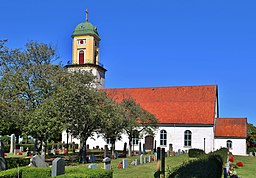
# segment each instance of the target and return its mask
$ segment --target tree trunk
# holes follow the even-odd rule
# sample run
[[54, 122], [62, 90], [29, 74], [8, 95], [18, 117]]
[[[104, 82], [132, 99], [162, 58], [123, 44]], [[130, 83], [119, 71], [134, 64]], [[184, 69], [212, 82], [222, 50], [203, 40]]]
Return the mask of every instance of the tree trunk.
[[132, 155], [132, 139], [129, 138], [129, 145], [128, 154], [130, 158]]
[[68, 155], [69, 143], [68, 145], [69, 137], [68, 130], [66, 130], [67, 136], [67, 144], [66, 145], [67, 153]]
[[115, 141], [113, 141], [111, 142], [112, 152], [112, 158], [115, 158], [116, 160], [115, 155]]
[[86, 154], [86, 141], [83, 141], [82, 148], [81, 153], [82, 151], [82, 162], [83, 164], [87, 163]]

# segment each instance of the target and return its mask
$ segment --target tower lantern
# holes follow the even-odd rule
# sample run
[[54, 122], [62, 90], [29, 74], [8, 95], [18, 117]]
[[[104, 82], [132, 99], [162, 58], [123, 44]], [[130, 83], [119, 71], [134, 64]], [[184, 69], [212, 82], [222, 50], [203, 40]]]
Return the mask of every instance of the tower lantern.
[[99, 55], [100, 48], [99, 47], [100, 37], [96, 27], [91, 24], [88, 20], [88, 11], [86, 8], [86, 21], [79, 24], [78, 24], [73, 32], [72, 37], [72, 64], [66, 66], [70, 72], [71, 71], [83, 70], [91, 72], [96, 78], [95, 84], [97, 88], [104, 88], [105, 76], [106, 69], [103, 66], [100, 62]]

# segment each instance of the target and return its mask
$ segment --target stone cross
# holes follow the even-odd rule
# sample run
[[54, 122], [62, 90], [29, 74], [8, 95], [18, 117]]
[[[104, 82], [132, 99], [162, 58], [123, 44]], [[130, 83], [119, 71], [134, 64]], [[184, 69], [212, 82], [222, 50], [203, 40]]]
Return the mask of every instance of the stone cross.
[[60, 175], [65, 174], [65, 162], [64, 160], [60, 158], [57, 158], [53, 160], [52, 165], [52, 169], [51, 176], [54, 177]]

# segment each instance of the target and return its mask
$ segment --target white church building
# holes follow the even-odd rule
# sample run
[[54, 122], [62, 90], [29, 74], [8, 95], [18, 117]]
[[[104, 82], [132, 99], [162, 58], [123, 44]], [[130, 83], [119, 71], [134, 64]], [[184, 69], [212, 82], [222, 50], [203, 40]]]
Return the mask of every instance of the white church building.
[[[134, 150], [139, 150], [139, 143], [145, 144], [145, 150], [150, 150], [156, 147], [164, 147], [169, 150], [170, 146], [174, 151], [183, 150], [188, 150], [191, 148], [198, 148], [203, 150], [207, 153], [223, 147], [228, 147], [233, 154], [238, 155], [246, 155], [247, 118], [219, 118], [218, 91], [218, 86], [214, 85], [190, 86], [150, 87], [152, 88], [104, 88], [105, 75], [106, 69], [99, 63], [99, 46], [100, 38], [96, 27], [89, 23], [87, 18], [86, 22], [79, 23], [72, 34], [73, 43], [72, 56], [72, 63], [66, 66], [70, 71], [79, 70], [91, 71], [97, 78], [96, 87], [107, 92], [107, 94], [121, 102], [124, 98], [133, 98], [143, 108], [154, 115], [158, 120], [158, 127], [154, 135], [145, 135], [139, 138], [133, 138], [133, 146]], [[95, 135], [95, 138], [86, 140], [90, 149], [98, 147], [103, 148], [109, 141]], [[128, 137], [123, 134], [122, 140], [116, 142], [116, 150], [122, 150], [125, 142], [128, 143]], [[62, 134], [62, 141], [64, 142], [68, 139], [65, 130]], [[69, 135], [69, 141], [79, 143], [79, 140], [73, 138]]]

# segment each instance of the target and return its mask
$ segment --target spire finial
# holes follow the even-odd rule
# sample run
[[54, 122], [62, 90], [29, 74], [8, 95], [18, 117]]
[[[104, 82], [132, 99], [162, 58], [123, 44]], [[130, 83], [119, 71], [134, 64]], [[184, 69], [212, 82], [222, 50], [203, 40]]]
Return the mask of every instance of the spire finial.
[[86, 9], [86, 22], [88, 22], [88, 9]]

